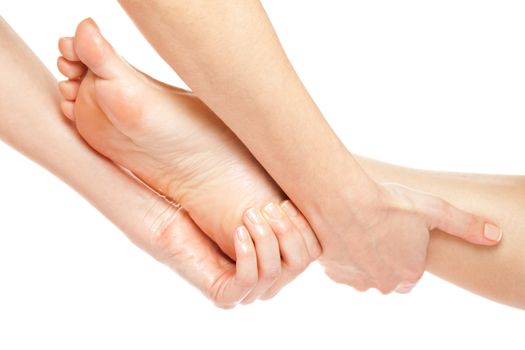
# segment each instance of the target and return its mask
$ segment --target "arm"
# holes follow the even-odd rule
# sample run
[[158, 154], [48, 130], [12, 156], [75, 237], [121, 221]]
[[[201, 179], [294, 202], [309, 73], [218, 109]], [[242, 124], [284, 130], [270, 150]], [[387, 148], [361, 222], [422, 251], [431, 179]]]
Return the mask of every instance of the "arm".
[[[382, 186], [371, 179], [341, 143], [304, 87], [288, 59], [259, 0], [216, 1], [198, 0], [193, 1], [175, 0], [118, 0], [154, 47], [188, 85], [235, 133], [305, 215], [315, 232], [323, 248], [322, 261], [329, 276], [336, 281], [349, 284], [359, 289], [375, 287], [386, 293], [396, 289], [402, 283], [415, 283], [423, 271], [429, 230], [438, 226], [447, 232], [464, 238], [478, 244], [496, 244], [499, 236], [484, 237], [486, 222], [442, 204], [439, 200], [393, 186]], [[443, 220], [444, 211], [454, 213]]]
[[[330, 196], [341, 188], [357, 189], [356, 184], [364, 181], [365, 175], [339, 140], [302, 84], [287, 57], [259, 0], [212, 1], [156, 0], [151, 1], [129, 0], [119, 1], [152, 45], [190, 87], [237, 135], [285, 191], [298, 203], [309, 203], [311, 198], [319, 198], [320, 192], [316, 188], [331, 189]], [[330, 169], [330, 177], [318, 169]]]
[[246, 296], [257, 282], [257, 260], [251, 239], [243, 240], [236, 236], [237, 265], [233, 263], [220, 252], [217, 247], [193, 222], [184, 210], [174, 207], [123, 172], [113, 164], [90, 149], [59, 110], [60, 100], [58, 96], [57, 82], [33, 53], [0, 16], [0, 139], [43, 166], [71, 186], [125, 233], [128, 238], [155, 258], [173, 268], [219, 306], [232, 307]]
[[432, 232], [427, 263], [428, 271], [466, 289], [494, 300], [521, 308], [525, 308], [525, 260], [523, 256], [525, 245], [525, 177], [521, 176], [476, 175], [423, 171], [395, 166], [367, 159], [361, 158], [360, 163], [372, 177], [379, 181], [395, 182], [440, 196], [461, 208], [497, 221], [505, 232], [505, 237], [497, 247], [481, 247], [467, 244], [437, 230]]

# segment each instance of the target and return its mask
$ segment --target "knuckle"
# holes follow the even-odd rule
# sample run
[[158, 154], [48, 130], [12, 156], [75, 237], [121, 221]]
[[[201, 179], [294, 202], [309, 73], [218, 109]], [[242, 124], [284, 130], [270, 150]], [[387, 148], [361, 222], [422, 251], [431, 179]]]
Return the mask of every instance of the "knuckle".
[[397, 281], [387, 281], [389, 282], [384, 282], [377, 284], [376, 289], [377, 289], [384, 295], [390, 294], [391, 293], [396, 289], [397, 285]]
[[413, 270], [409, 270], [407, 271], [403, 274], [400, 282], [417, 283], [421, 278], [424, 273], [424, 270], [419, 269], [415, 269]]
[[439, 198], [438, 200], [437, 198], [437, 207], [439, 212], [440, 212], [443, 219], [444, 220], [448, 219], [450, 217], [452, 210], [452, 208], [450, 204], [444, 200]]
[[470, 214], [464, 214], [468, 216], [465, 219], [466, 226], [467, 232], [471, 232], [473, 236], [477, 235], [474, 233], [482, 232], [483, 228], [483, 223], [479, 218], [474, 215]]
[[311, 261], [309, 259], [305, 258], [301, 259], [299, 259], [293, 263], [289, 265], [289, 269], [295, 274], [299, 274], [306, 270], [309, 265]]
[[391, 292], [395, 289], [387, 286], [378, 286], [377, 288], [381, 294], [386, 295], [391, 293]]
[[382, 274], [379, 278], [375, 279], [375, 287], [381, 294], [386, 295], [392, 293], [403, 280], [405, 280], [404, 276], [398, 274], [393, 271], [387, 271]]
[[254, 276], [246, 276], [238, 279], [238, 282], [237, 282], [240, 287], [247, 290], [254, 288], [257, 284], [257, 276], [253, 275]]
[[322, 254], [322, 249], [320, 245], [318, 244], [315, 245], [315, 246], [311, 248], [311, 253], [310, 253], [313, 260], [317, 260]]
[[261, 279], [268, 280], [273, 280], [277, 279], [280, 275], [282, 269], [280, 265], [273, 265], [265, 268], [261, 271]]
[[291, 221], [284, 219], [274, 223], [274, 232], [278, 235], [287, 235], [291, 234], [294, 230], [295, 228], [291, 222]]
[[343, 279], [341, 275], [330, 269], [326, 269], [325, 272], [328, 277], [334, 282], [340, 284], [348, 284], [345, 279]]
[[364, 278], [361, 276], [354, 276], [354, 278], [348, 283], [351, 287], [360, 292], [364, 292], [373, 287], [374, 287], [373, 283], [369, 280]]

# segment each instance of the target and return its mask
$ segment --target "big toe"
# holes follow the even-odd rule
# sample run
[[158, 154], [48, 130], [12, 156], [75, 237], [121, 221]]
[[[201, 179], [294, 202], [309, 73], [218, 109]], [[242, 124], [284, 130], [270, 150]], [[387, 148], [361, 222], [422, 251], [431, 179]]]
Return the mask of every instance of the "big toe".
[[102, 35], [96, 23], [90, 18], [81, 21], [77, 28], [74, 40], [74, 48], [77, 55], [84, 64], [99, 77], [103, 79], [111, 79], [117, 77], [125, 66], [124, 62], [117, 54], [113, 48], [109, 43]]
[[142, 84], [143, 80], [130, 65], [121, 58], [107, 40], [103, 37], [94, 21], [87, 18], [78, 25], [74, 41], [75, 50], [82, 63], [86, 65], [97, 78], [94, 85], [97, 104], [115, 127], [129, 136], [143, 119], [142, 111], [146, 102], [151, 101], [149, 90]]

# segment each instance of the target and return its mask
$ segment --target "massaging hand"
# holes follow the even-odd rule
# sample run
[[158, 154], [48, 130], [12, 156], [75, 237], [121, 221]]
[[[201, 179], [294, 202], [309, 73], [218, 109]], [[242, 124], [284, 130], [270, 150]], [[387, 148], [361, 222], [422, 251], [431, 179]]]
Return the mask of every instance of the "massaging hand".
[[[239, 227], [234, 236], [236, 259], [235, 263], [223, 253], [219, 248], [191, 219], [184, 209], [171, 209], [174, 213], [162, 215], [169, 217], [169, 222], [158, 229], [152, 231], [148, 240], [150, 243], [147, 249], [155, 258], [169, 266], [196, 287], [218, 306], [222, 308], [231, 308], [240, 303], [252, 302], [266, 293], [266, 289], [259, 290], [258, 286], [265, 277], [260, 274], [261, 267], [271, 264], [277, 264], [281, 266], [279, 247], [257, 246], [252, 242], [252, 236], [261, 234], [257, 227], [248, 225]], [[264, 225], [268, 234], [277, 234], [293, 237], [298, 226], [308, 225], [303, 216], [298, 214], [291, 224], [272, 224]], [[275, 278], [275, 290], [270, 297], [275, 294], [306, 267], [308, 263], [292, 273], [286, 274], [287, 268], [279, 269]], [[285, 251], [291, 261], [296, 261], [301, 255], [301, 251]], [[272, 249], [277, 249], [274, 255]]]
[[[353, 215], [349, 215], [340, 209], [333, 210], [334, 216], [325, 218], [322, 228], [328, 233], [318, 237], [323, 248], [323, 253], [320, 259], [326, 270], [327, 275], [337, 282], [350, 285], [360, 291], [375, 287], [383, 293], [395, 291], [405, 293], [410, 291], [421, 277], [424, 271], [430, 232], [435, 228], [475, 244], [488, 245], [497, 244], [501, 238], [501, 231], [495, 226], [474, 215], [461, 211], [441, 199], [394, 184], [376, 184], [374, 190]], [[318, 224], [313, 226], [317, 233], [322, 225]]]

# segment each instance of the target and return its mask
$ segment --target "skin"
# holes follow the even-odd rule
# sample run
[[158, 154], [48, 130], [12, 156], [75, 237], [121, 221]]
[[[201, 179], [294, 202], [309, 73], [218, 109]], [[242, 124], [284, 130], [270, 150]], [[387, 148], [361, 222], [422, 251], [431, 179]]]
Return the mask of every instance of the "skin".
[[[440, 200], [428, 198], [402, 187], [382, 184], [370, 178], [336, 136], [304, 87], [285, 54], [260, 2], [256, 0], [231, 1], [135, 0], [120, 0], [119, 2], [152, 45], [181, 77], [198, 97], [231, 129], [304, 214], [314, 230], [323, 248], [321, 259], [328, 275], [337, 282], [349, 284], [360, 290], [375, 287], [384, 293], [416, 283], [423, 271], [429, 232], [439, 224], [441, 229], [480, 244], [495, 244], [481, 238], [488, 223], [485, 219], [455, 215], [447, 220], [439, 219], [451, 212]], [[497, 230], [491, 227], [489, 233]]]
[[[257, 256], [269, 255], [260, 247], [255, 247], [252, 240], [253, 227], [240, 227], [233, 237], [236, 263], [224, 255], [213, 241], [209, 239], [191, 219], [186, 211], [170, 203], [138, 182], [112, 163], [92, 150], [80, 137], [69, 120], [63, 116], [59, 106], [61, 101], [56, 82], [52, 75], [0, 16], [0, 78], [2, 82], [0, 96], [0, 139], [41, 165], [60, 178], [74, 189], [124, 232], [131, 241], [161, 262], [172, 268], [221, 308], [231, 308], [245, 299], [259, 283]], [[297, 216], [295, 222], [306, 224], [302, 216]]]
[[[62, 103], [63, 112], [74, 118], [78, 130], [93, 148], [131, 171], [152, 188], [183, 206], [198, 226], [205, 232], [229, 255], [234, 258], [234, 241], [232, 234], [242, 222], [252, 231], [255, 245], [263, 254], [258, 255], [259, 283], [243, 302], [249, 303], [259, 297], [270, 298], [305, 269], [320, 253], [320, 247], [314, 234], [301, 215], [286, 216], [284, 210], [295, 210], [290, 202], [277, 205], [285, 199], [280, 190], [237, 139], [198, 99], [184, 91], [160, 83], [133, 68], [123, 61], [102, 37], [93, 23], [87, 20], [78, 29], [74, 39], [62, 39], [58, 44], [64, 55], [58, 61], [59, 69], [71, 79], [84, 78], [60, 84], [60, 89], [69, 100]], [[265, 206], [262, 211], [251, 207], [243, 218], [243, 212], [251, 206]]]
[[[210, 288], [220, 275], [236, 275], [233, 264], [217, 252], [217, 248], [193, 223], [184, 211], [178, 211], [132, 179], [111, 163], [91, 150], [79, 137], [58, 109], [59, 99], [55, 86], [56, 82], [52, 76], [2, 19], [0, 19], [0, 76], [3, 82], [0, 104], [0, 138], [65, 181], [95, 206], [126, 234], [129, 239], [159, 260], [175, 269], [223, 307], [235, 305], [231, 301], [240, 298], [252, 281], [240, 277], [235, 283], [221, 285], [227, 286], [221, 294]], [[463, 208], [484, 214], [500, 222], [506, 233], [505, 238], [499, 246], [494, 248], [476, 247], [433, 230], [429, 247], [428, 265], [430, 271], [463, 287], [490, 298], [525, 309], [525, 268], [521, 253], [525, 244], [525, 223], [521, 214], [524, 206], [525, 177], [436, 173], [403, 168], [364, 159], [361, 164], [380, 180], [395, 181], [438, 194]], [[95, 177], [100, 180], [95, 187], [91, 180]], [[17, 91], [25, 91], [22, 97]], [[194, 267], [195, 260], [200, 264]]]
[[468, 174], [425, 171], [401, 167], [365, 158], [359, 158], [361, 165], [378, 181], [398, 182], [422, 191], [433, 193], [442, 197], [461, 208], [492, 219], [500, 224], [505, 233], [504, 238], [497, 247], [482, 247], [467, 244], [438, 230], [433, 230], [428, 250], [427, 270], [434, 274], [475, 293], [499, 302], [525, 309], [525, 261], [523, 254], [525, 243], [525, 219], [522, 214], [525, 207], [525, 176], [515, 176]]
[[[422, 191], [439, 195], [458, 207], [487, 217], [496, 222], [500, 222], [506, 233], [505, 238], [500, 245], [493, 247], [475, 246], [434, 229], [430, 237], [429, 252], [427, 262], [429, 271], [472, 291], [498, 301], [519, 307], [525, 307], [525, 278], [525, 263], [520, 254], [525, 244], [525, 238], [521, 233], [525, 224], [520, 214], [525, 204], [525, 181], [523, 177], [514, 177], [427, 172], [393, 166], [364, 158], [358, 158], [361, 165], [379, 182], [396, 182], [406, 186], [410, 186]], [[102, 118], [100, 112], [83, 114], [80, 107], [74, 111], [77, 124], [82, 117], [84, 123], [93, 123], [93, 119]], [[201, 108], [196, 108], [192, 111], [188, 108], [185, 112], [198, 119], [194, 113], [203, 113]], [[168, 122], [175, 123], [181, 117], [174, 114]], [[62, 51], [67, 52], [67, 39], [62, 45]], [[89, 32], [88, 39], [93, 39], [98, 33]], [[185, 103], [177, 97], [176, 103]], [[112, 96], [118, 96], [114, 90]], [[86, 98], [76, 94], [77, 98]], [[113, 120], [119, 116], [113, 115]], [[446, 207], [448, 212], [452, 207]], [[144, 90], [142, 96], [147, 95]], [[446, 206], [445, 201], [440, 204]], [[126, 85], [120, 83], [116, 86]], [[107, 133], [102, 135], [110, 137]]]

